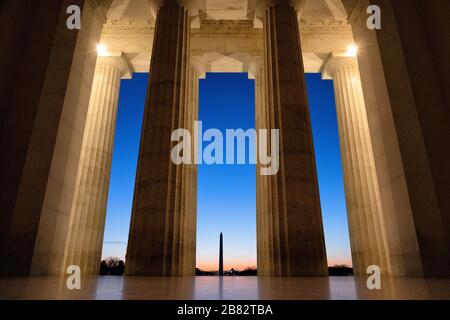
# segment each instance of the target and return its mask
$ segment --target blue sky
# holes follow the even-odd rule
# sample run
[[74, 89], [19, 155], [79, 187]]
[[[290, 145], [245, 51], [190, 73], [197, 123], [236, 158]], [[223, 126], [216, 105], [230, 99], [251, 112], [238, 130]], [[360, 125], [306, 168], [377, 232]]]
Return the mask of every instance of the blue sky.
[[[225, 267], [241, 268], [256, 265], [256, 169], [254, 165], [209, 165], [201, 164], [198, 169], [197, 262], [197, 266], [206, 269], [214, 268], [217, 262], [219, 233], [224, 232], [224, 255]], [[324, 224], [328, 258], [329, 264], [342, 263], [351, 264], [341, 164], [332, 81], [321, 81], [319, 74], [306, 74], [307, 89], [310, 106]], [[102, 257], [117, 256], [124, 259], [130, 219], [139, 142], [148, 75], [144, 74], [135, 74], [132, 80], [123, 80], [121, 86], [107, 214], [103, 252]], [[247, 74], [218, 74], [207, 74], [207, 78], [200, 81], [199, 110], [199, 118], [203, 123], [203, 129], [216, 128], [225, 133], [225, 129], [247, 129], [255, 127], [254, 100], [254, 81], [248, 79]]]

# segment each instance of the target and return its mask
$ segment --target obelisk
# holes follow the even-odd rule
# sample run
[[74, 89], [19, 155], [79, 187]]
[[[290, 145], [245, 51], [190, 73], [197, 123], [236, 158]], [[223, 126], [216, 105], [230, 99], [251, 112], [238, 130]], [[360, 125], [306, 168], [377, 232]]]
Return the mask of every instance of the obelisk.
[[219, 254], [219, 276], [223, 276], [223, 235], [221, 231], [220, 236]]

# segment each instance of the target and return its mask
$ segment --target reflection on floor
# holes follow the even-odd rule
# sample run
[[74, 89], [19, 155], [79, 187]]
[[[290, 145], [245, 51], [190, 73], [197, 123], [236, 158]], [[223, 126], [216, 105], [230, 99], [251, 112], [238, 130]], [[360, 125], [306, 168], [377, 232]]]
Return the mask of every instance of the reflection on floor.
[[323, 299], [450, 299], [450, 278], [433, 279], [415, 278], [382, 278], [382, 290], [367, 290], [366, 278], [348, 277], [281, 278], [257, 277], [130, 277], [103, 276], [101, 277], [91, 277], [82, 279], [82, 290], [68, 290], [66, 286], [66, 279], [54, 277], [40, 277], [9, 279], [0, 279], [0, 299], [152, 299], [176, 300], [181, 299], [246, 299], [250, 300], [259, 299], [283, 299], [287, 300], [306, 299], [310, 300]]

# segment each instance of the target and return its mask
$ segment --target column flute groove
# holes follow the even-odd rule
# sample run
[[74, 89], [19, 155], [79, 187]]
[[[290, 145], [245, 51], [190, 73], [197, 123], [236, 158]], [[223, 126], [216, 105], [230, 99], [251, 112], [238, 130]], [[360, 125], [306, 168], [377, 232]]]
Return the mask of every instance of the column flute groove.
[[269, 129], [278, 129], [280, 134], [279, 172], [270, 178], [270, 195], [272, 203], [271, 217], [272, 223], [272, 233], [269, 242], [273, 243], [273, 251], [262, 252], [267, 256], [271, 266], [263, 269], [263, 273], [282, 276], [327, 275], [326, 255], [314, 154], [310, 118], [306, 95], [304, 73], [297, 17], [295, 10], [288, 1], [277, 1], [266, 9], [264, 23], [266, 72]]
[[70, 218], [69, 230], [67, 239], [63, 269], [69, 265], [78, 265], [84, 274], [98, 274], [101, 255], [109, 187], [115, 127], [121, 78], [125, 76], [129, 77], [132, 73], [122, 54], [116, 54], [98, 57], [88, 111], [87, 120], [84, 133], [80, 163]]
[[189, 21], [188, 14], [184, 7], [176, 1], [165, 1], [158, 10], [150, 72], [150, 76], [141, 141], [127, 253], [127, 264], [126, 273], [132, 275], [193, 275], [195, 271], [195, 248], [192, 248], [194, 233], [189, 233], [185, 230], [186, 220], [195, 220], [195, 214], [187, 212], [188, 203], [196, 200], [187, 198], [187, 189], [190, 182], [187, 175], [188, 165], [175, 165], [171, 159], [171, 150], [178, 142], [171, 142], [171, 135], [174, 129], [185, 128], [187, 81], [189, 38]]
[[388, 247], [384, 227], [384, 219], [381, 204], [374, 158], [370, 136], [366, 111], [356, 58], [340, 54], [332, 54], [323, 71], [324, 78], [333, 78], [336, 98], [336, 103], [344, 177], [347, 211], [351, 244], [354, 274], [359, 275], [366, 274], [367, 267], [371, 265], [378, 265], [384, 274], [390, 274], [390, 264], [388, 256]]

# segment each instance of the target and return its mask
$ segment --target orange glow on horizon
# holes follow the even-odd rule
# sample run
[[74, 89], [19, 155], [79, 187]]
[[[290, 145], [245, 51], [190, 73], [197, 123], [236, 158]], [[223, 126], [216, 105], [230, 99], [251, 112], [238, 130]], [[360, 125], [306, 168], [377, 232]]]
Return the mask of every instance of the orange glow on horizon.
[[[236, 270], [242, 271], [250, 267], [255, 268], [256, 268], [256, 264], [254, 263], [234, 263], [236, 264], [230, 263], [224, 263], [224, 270], [227, 271], [232, 269], [232, 268]], [[219, 269], [218, 264], [219, 263], [198, 263], [196, 267], [203, 271], [216, 271]]]
[[[224, 270], [228, 271], [232, 268], [236, 270], [242, 271], [250, 267], [256, 268], [256, 263], [251, 261], [245, 262], [236, 260], [235, 262], [224, 263]], [[217, 261], [205, 261], [197, 263], [196, 267], [203, 271], [216, 271], [219, 269]], [[328, 266], [331, 267], [337, 265], [345, 265], [352, 268], [352, 264], [351, 260], [341, 259], [334, 259], [328, 261]]]
[[[250, 258], [248, 259], [244, 259], [241, 257], [237, 258], [224, 260], [224, 270], [228, 270], [233, 269], [241, 271], [249, 267], [256, 267], [256, 261]], [[215, 271], [219, 269], [218, 263], [218, 259], [213, 259], [202, 259], [201, 261], [197, 261], [196, 267], [204, 271]]]
[[349, 267], [352, 267], [352, 261], [350, 260], [340, 259], [337, 259], [333, 260], [329, 260], [328, 262], [328, 266], [330, 267], [338, 265], [345, 265]]

